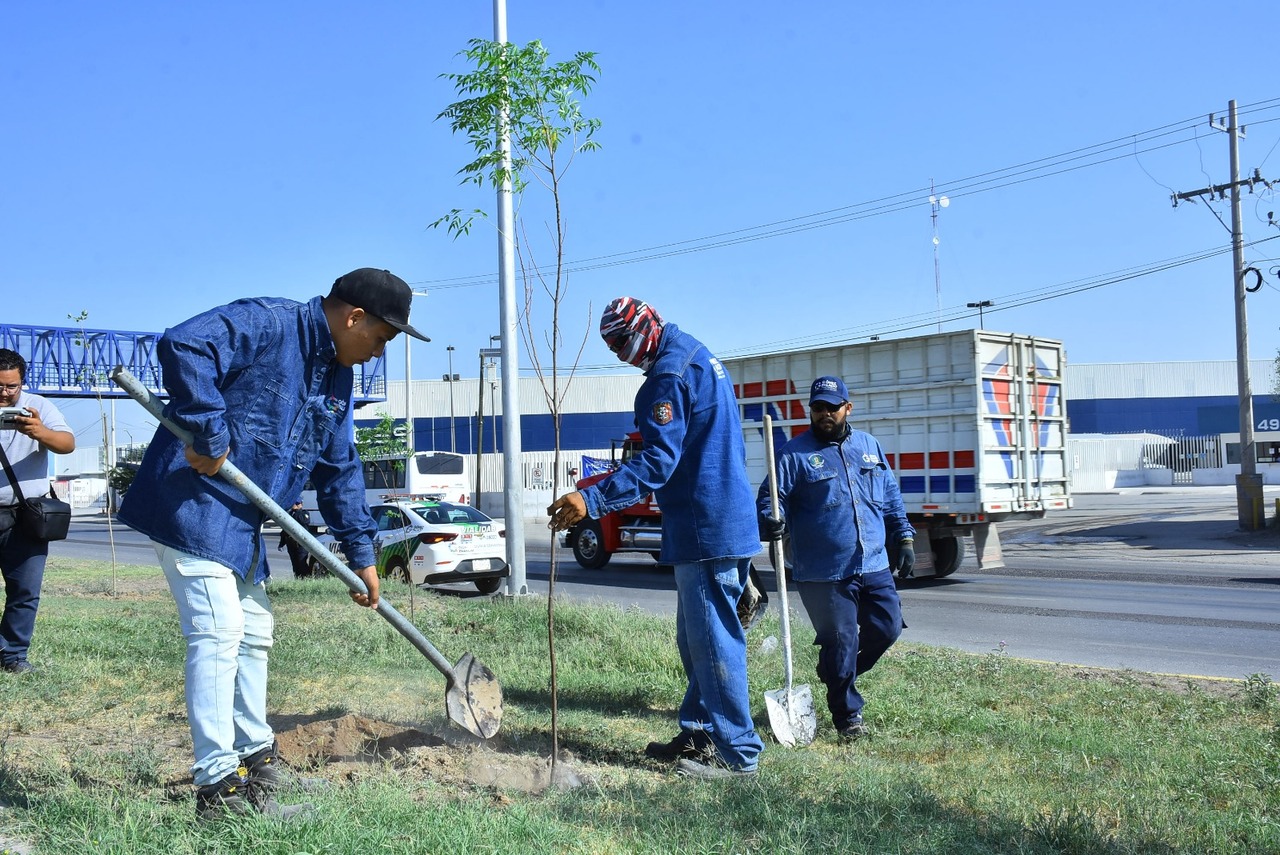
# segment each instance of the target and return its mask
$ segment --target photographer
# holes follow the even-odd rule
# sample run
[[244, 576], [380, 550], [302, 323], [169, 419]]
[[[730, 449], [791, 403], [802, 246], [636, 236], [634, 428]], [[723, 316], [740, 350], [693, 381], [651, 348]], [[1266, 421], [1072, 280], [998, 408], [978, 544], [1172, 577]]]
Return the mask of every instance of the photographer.
[[[13, 350], [0, 348], [0, 407], [22, 408], [27, 414], [18, 416], [0, 432], [0, 445], [24, 497], [44, 496], [49, 490], [49, 452], [67, 454], [75, 450], [75, 438], [58, 409], [45, 398], [22, 390], [27, 368], [25, 359]], [[9, 478], [6, 474], [0, 487], [0, 565], [5, 585], [5, 604], [0, 624], [0, 666], [4, 671], [18, 674], [34, 671], [26, 656], [34, 629], [48, 549], [48, 541], [31, 539], [17, 523], [17, 495]]]

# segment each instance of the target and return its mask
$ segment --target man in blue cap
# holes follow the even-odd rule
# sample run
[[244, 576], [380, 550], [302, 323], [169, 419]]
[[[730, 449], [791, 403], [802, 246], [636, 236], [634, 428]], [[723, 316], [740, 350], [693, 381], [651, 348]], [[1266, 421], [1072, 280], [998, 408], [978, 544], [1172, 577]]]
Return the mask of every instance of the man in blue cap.
[[852, 408], [845, 382], [836, 376], [821, 376], [812, 383], [810, 398], [811, 429], [781, 446], [776, 455], [780, 518], [773, 517], [767, 478], [759, 489], [757, 502], [762, 540], [779, 540], [790, 534], [793, 580], [813, 624], [819, 650], [818, 675], [827, 688], [828, 707], [840, 738], [854, 740], [868, 733], [862, 717], [863, 699], [856, 687], [857, 676], [868, 671], [899, 637], [903, 625], [900, 602], [891, 570], [889, 544], [896, 544], [893, 567], [902, 579], [911, 576], [914, 564], [914, 530], [908, 521], [898, 485], [878, 441], [868, 433], [852, 429], [846, 421]]

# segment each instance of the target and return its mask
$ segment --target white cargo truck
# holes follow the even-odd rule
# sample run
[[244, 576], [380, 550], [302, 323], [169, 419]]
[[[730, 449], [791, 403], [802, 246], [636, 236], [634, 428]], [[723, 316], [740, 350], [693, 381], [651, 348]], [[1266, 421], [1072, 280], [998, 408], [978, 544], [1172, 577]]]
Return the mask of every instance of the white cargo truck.
[[1066, 449], [1066, 423], [1063, 386], [1065, 355], [1061, 342], [1018, 334], [968, 330], [897, 339], [723, 359], [736, 386], [746, 441], [748, 471], [755, 486], [766, 478], [763, 413], [772, 415], [775, 447], [808, 429], [808, 394], [812, 381], [823, 375], [840, 376], [847, 384], [853, 406], [849, 424], [878, 438], [900, 483], [910, 520], [916, 529], [917, 575], [943, 577], [955, 572], [965, 555], [964, 539], [971, 534], [980, 568], [1003, 566], [996, 524], [1002, 520], [1040, 518], [1049, 510], [1071, 508]]

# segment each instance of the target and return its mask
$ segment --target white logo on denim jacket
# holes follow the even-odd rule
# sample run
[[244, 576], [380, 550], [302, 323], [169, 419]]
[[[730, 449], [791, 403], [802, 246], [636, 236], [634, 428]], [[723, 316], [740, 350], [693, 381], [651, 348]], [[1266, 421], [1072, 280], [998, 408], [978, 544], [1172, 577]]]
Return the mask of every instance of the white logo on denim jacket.
[[881, 462], [879, 456], [869, 453], [863, 453], [862, 458], [863, 462], [877, 467]]
[[715, 357], [710, 357], [709, 362], [717, 378], [722, 380], [726, 378], [726, 373], [719, 360]]
[[808, 456], [808, 462], [814, 469], [822, 469], [825, 465], [825, 458], [820, 453], [814, 452]]

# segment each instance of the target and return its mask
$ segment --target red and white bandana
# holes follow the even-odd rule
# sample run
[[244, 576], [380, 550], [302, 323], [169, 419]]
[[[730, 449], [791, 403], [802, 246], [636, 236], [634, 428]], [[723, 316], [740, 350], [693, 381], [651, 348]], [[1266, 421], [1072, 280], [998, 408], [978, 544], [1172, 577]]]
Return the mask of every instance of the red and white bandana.
[[645, 302], [629, 297], [619, 297], [610, 302], [602, 314], [600, 329], [602, 337], [609, 348], [618, 358], [647, 372], [653, 365], [656, 358], [664, 323], [656, 311]]

